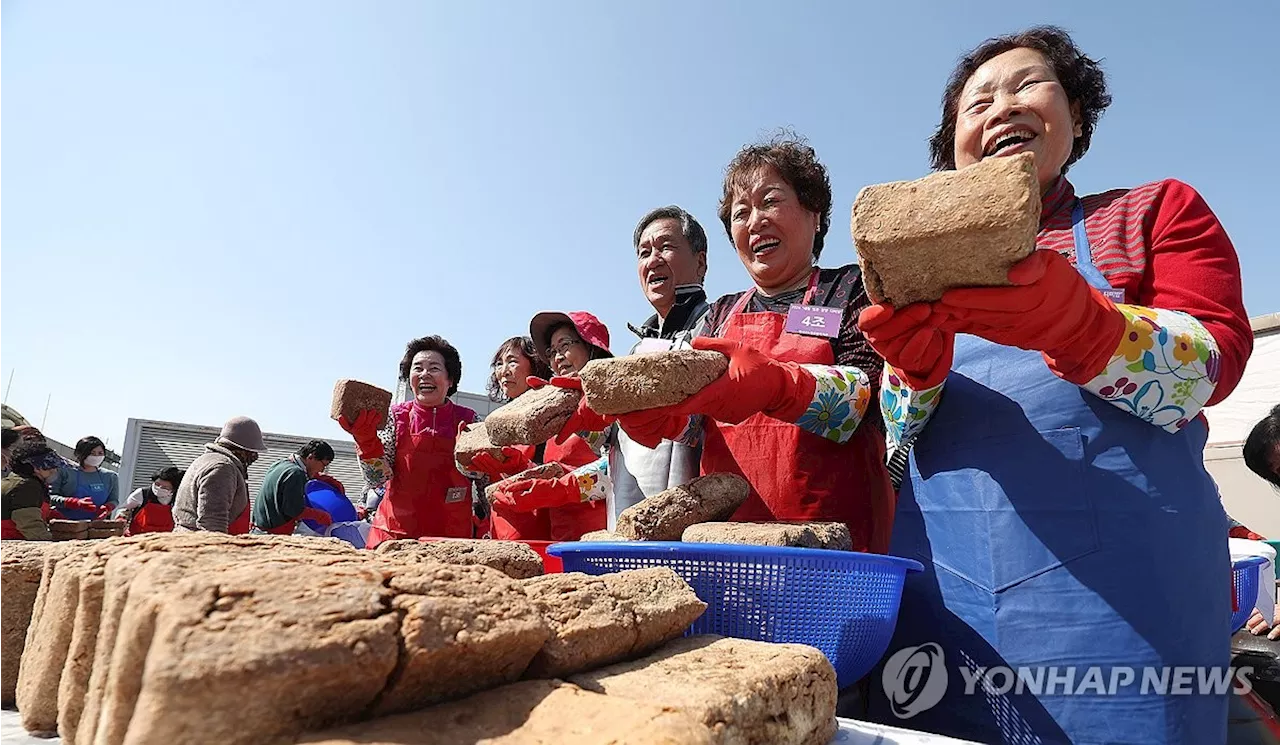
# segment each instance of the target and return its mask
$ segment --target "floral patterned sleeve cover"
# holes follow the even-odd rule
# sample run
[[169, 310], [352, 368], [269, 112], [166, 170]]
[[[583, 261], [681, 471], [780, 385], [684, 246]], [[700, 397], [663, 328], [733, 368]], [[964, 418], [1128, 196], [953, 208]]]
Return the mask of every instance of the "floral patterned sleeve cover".
[[608, 457], [604, 456], [593, 462], [575, 469], [572, 473], [577, 481], [581, 502], [604, 500], [609, 493], [612, 487], [611, 479], [608, 470]]
[[871, 395], [871, 388], [868, 376], [860, 368], [849, 366], [819, 365], [801, 365], [816, 378], [814, 398], [795, 424], [805, 430], [842, 444], [851, 438], [866, 413]]
[[1169, 432], [1177, 432], [1196, 416], [1210, 399], [1218, 382], [1221, 356], [1217, 343], [1205, 327], [1193, 317], [1183, 312], [1121, 304], [1116, 306], [1125, 318], [1126, 328], [1120, 344], [1103, 372], [1082, 387], [1115, 406]]
[[940, 403], [945, 382], [921, 391], [913, 391], [892, 368], [886, 365], [882, 377], [880, 393], [880, 405], [886, 428], [887, 441], [891, 450], [914, 437], [926, 424]]

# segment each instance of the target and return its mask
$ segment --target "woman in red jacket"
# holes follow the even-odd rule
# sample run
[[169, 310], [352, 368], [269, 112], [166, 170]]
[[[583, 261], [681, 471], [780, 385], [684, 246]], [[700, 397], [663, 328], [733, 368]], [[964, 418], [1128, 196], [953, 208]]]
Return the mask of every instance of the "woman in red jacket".
[[[1194, 685], [1189, 695], [1150, 685], [1149, 676], [1194, 669], [1200, 677], [1229, 675], [1230, 562], [1225, 514], [1202, 460], [1208, 428], [1199, 410], [1226, 397], [1238, 382], [1253, 345], [1236, 253], [1222, 225], [1194, 188], [1173, 179], [1080, 197], [1064, 174], [1088, 149], [1095, 125], [1110, 100], [1101, 68], [1060, 29], [1045, 27], [987, 41], [961, 59], [944, 89], [942, 121], [930, 145], [935, 169], [961, 169], [987, 158], [1033, 153], [1043, 203], [1035, 253], [1009, 270], [1009, 287], [952, 289], [939, 302], [895, 308], [880, 304], [862, 312], [859, 326], [895, 371], [881, 397], [885, 410], [914, 406], [932, 415], [914, 443], [899, 497], [890, 553], [924, 560], [925, 572], [908, 577], [883, 680], [905, 681], [929, 700], [889, 691], [875, 699], [875, 712], [889, 722], [910, 715], [909, 726], [976, 741], [1220, 743], [1226, 739], [1228, 689]], [[933, 665], [910, 667], [912, 657], [971, 676], [982, 670], [1016, 671], [1017, 687], [968, 686], [933, 682]]]
[[[557, 479], [527, 479], [505, 484], [495, 490], [493, 501], [496, 514], [506, 511], [525, 512], [542, 509], [549, 510], [551, 541], [577, 541], [584, 533], [606, 529], [607, 513], [604, 499], [607, 483], [607, 458], [602, 455], [604, 433], [596, 431], [573, 433], [571, 425], [566, 425], [564, 435], [545, 444], [545, 461], [562, 463], [568, 473]], [[592, 359], [610, 357], [608, 329], [594, 315], [581, 311], [567, 312], [545, 312], [535, 315], [530, 324], [530, 335], [539, 354], [557, 376], [574, 377]]]
[[400, 380], [407, 380], [412, 400], [391, 406], [384, 428], [378, 430], [379, 413], [369, 409], [358, 414], [354, 422], [341, 418], [339, 424], [354, 437], [364, 476], [371, 488], [386, 487], [385, 495], [379, 504], [365, 546], [374, 549], [383, 541], [402, 538], [437, 537], [472, 538], [474, 533], [472, 488], [469, 479], [458, 470], [454, 461], [454, 446], [459, 426], [477, 421], [475, 412], [447, 399], [456, 392], [462, 372], [458, 350], [438, 335], [411, 340], [399, 365]]
[[[506, 340], [494, 354], [488, 386], [490, 400], [507, 403], [530, 390], [528, 379], [532, 377], [544, 380], [551, 378], [550, 366], [536, 353], [532, 340], [526, 336], [517, 336]], [[490, 505], [492, 518], [492, 534], [494, 538], [506, 540], [550, 540], [550, 513], [547, 509], [517, 510], [505, 505]], [[524, 445], [504, 447], [502, 461], [483, 452], [472, 459], [471, 471], [478, 477], [495, 482], [545, 461], [545, 443], [536, 446]]]

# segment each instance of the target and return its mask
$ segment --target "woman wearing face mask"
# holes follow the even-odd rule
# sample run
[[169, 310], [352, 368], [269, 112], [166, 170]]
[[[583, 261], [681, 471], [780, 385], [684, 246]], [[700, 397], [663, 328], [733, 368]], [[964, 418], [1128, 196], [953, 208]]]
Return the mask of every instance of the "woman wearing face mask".
[[45, 444], [29, 441], [23, 441], [13, 445], [10, 454], [10, 473], [3, 478], [3, 485], [0, 494], [0, 540], [40, 540], [47, 541], [52, 539], [45, 518], [45, 508], [47, 504], [47, 485], [57, 478], [63, 460]]
[[[577, 432], [571, 423], [566, 425], [563, 436], [545, 444], [545, 462], [560, 462], [567, 474], [557, 479], [525, 479], [506, 484], [494, 491], [493, 500], [495, 514], [529, 512], [546, 509], [549, 513], [550, 531], [549, 541], [575, 541], [587, 532], [606, 529], [607, 513], [604, 500], [608, 489], [607, 458], [603, 457], [604, 432]], [[538, 313], [530, 323], [530, 335], [540, 356], [548, 362], [556, 376], [572, 378], [592, 359], [610, 357], [608, 329], [595, 316], [578, 310], [570, 313], [550, 312]]]
[[77, 441], [74, 452], [80, 467], [76, 469], [65, 467], [61, 469], [59, 476], [52, 484], [53, 504], [63, 516], [70, 520], [108, 519], [118, 504], [119, 483], [117, 473], [100, 469], [106, 457], [104, 443], [97, 437], [89, 436]]
[[172, 509], [173, 498], [182, 480], [184, 471], [173, 467], [169, 467], [153, 474], [151, 485], [134, 490], [113, 514], [113, 519], [129, 521], [125, 535], [132, 535], [155, 532], [172, 532], [174, 528]]
[[[498, 348], [492, 360], [488, 391], [491, 400], [504, 403], [511, 401], [529, 390], [528, 379], [532, 377], [543, 380], [551, 378], [550, 366], [536, 354], [531, 338], [518, 335], [507, 340]], [[517, 511], [507, 506], [492, 506], [492, 537], [503, 540], [550, 540], [550, 512], [545, 509]], [[493, 483], [544, 462], [545, 444], [534, 446], [512, 446], [502, 448], [503, 457], [502, 461], [485, 453], [474, 456], [470, 473], [477, 478]]]
[[[1228, 525], [1213, 481], [1203, 467], [1207, 428], [1199, 410], [1228, 396], [1239, 380], [1254, 340], [1243, 305], [1239, 262], [1223, 227], [1196, 190], [1175, 179], [1079, 197], [1064, 173], [1087, 152], [1096, 123], [1110, 101], [1101, 67], [1058, 28], [1043, 27], [987, 41], [963, 57], [944, 88], [942, 120], [930, 144], [935, 169], [959, 169], [992, 157], [1032, 152], [1043, 197], [1036, 252], [1010, 270], [1008, 287], [956, 289], [929, 305], [869, 307], [859, 323], [905, 386], [916, 390], [947, 378], [936, 409], [914, 445], [898, 503], [890, 552], [924, 560], [925, 572], [908, 577], [890, 654], [928, 642], [948, 665], [1018, 670], [1018, 687], [1000, 694], [964, 695], [965, 685], [950, 685], [941, 701], [910, 719], [909, 726], [983, 742], [1077, 742], [1220, 743], [1226, 740], [1228, 693], [1116, 684], [1118, 677], [1174, 670], [1228, 671]], [[1021, 671], [1078, 676], [1100, 672], [1109, 695], [1064, 695], [1062, 686], [1023, 687]], [[893, 722], [888, 700], [876, 698], [877, 715]]]
[[402, 538], [437, 537], [471, 538], [474, 534], [472, 489], [468, 478], [458, 470], [454, 461], [454, 445], [460, 425], [476, 422], [476, 413], [447, 399], [456, 392], [462, 372], [458, 350], [438, 335], [411, 340], [399, 365], [400, 378], [408, 381], [412, 400], [392, 405], [383, 430], [377, 430], [378, 411], [361, 411], [353, 422], [342, 418], [338, 423], [354, 437], [365, 478], [371, 488], [385, 487], [385, 495], [378, 505], [365, 547], [374, 548], [383, 541]]

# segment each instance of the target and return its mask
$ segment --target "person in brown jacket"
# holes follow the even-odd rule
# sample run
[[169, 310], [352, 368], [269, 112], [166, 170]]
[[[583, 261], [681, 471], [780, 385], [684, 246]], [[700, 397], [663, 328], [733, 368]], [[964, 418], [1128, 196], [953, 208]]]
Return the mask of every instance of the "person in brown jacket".
[[261, 454], [267, 451], [259, 425], [248, 417], [236, 417], [225, 423], [216, 441], [205, 445], [206, 452], [193, 461], [181, 482], [173, 505], [174, 531], [203, 531], [242, 534], [250, 532], [250, 506], [247, 483], [247, 470]]

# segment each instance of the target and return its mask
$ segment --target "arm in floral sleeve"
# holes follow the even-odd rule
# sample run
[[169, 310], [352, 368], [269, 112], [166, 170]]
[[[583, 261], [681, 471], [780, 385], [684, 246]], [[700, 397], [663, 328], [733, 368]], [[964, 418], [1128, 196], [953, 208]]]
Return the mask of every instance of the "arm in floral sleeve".
[[805, 430], [839, 443], [847, 442], [853, 435], [866, 413], [871, 396], [871, 385], [868, 377], [860, 368], [849, 366], [801, 365], [816, 379], [813, 399], [795, 424]]
[[921, 391], [915, 391], [886, 364], [882, 377], [880, 403], [890, 450], [909, 440], [921, 431], [932, 416], [940, 401], [945, 382]]
[[367, 486], [365, 491], [372, 489], [381, 491], [392, 480], [396, 446], [395, 423], [392, 417], [388, 415], [386, 426], [376, 434], [381, 448], [361, 448], [357, 443], [357, 454], [362, 472]]
[[575, 469], [572, 473], [573, 478], [576, 479], [581, 502], [605, 500], [612, 489], [612, 483], [608, 468], [608, 459], [607, 454], [593, 462]]
[[1126, 326], [1119, 345], [1103, 372], [1083, 385], [1085, 389], [1123, 410], [1169, 432], [1177, 432], [1196, 416], [1211, 398], [1219, 379], [1220, 355], [1218, 344], [1202, 324], [1190, 315], [1177, 311], [1120, 304], [1116, 306], [1124, 317]]

